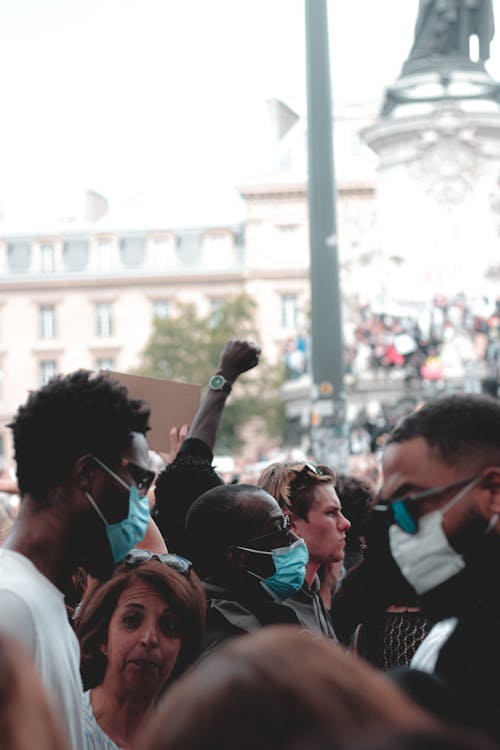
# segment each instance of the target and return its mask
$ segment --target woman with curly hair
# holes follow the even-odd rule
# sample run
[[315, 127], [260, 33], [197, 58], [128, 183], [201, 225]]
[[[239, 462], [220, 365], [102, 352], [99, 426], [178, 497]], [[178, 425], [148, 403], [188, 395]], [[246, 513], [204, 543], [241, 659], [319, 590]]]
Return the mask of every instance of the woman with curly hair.
[[135, 548], [116, 568], [110, 580], [93, 586], [85, 595], [79, 609], [75, 624], [81, 647], [81, 669], [84, 686], [84, 728], [87, 750], [112, 750], [129, 748], [145, 717], [166, 684], [185, 669], [197, 656], [203, 636], [206, 604], [203, 589], [188, 560], [172, 554], [156, 554]]

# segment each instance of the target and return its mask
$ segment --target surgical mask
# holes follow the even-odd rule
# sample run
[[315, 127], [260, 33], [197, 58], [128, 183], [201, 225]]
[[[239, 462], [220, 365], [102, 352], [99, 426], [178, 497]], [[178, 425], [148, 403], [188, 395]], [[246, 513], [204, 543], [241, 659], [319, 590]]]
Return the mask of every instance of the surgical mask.
[[442, 527], [443, 516], [450, 507], [454, 505], [460, 500], [481, 480], [481, 476], [474, 478], [441, 509], [431, 512], [419, 518], [417, 531], [413, 534], [405, 532], [396, 524], [391, 525], [389, 529], [389, 541], [391, 553], [403, 575], [414, 588], [419, 595], [424, 594], [459, 573], [466, 566], [463, 557], [450, 545]]
[[278, 601], [282, 601], [297, 592], [302, 586], [305, 580], [306, 564], [309, 558], [307, 548], [303, 539], [298, 539], [289, 546], [277, 548], [270, 551], [257, 550], [241, 546], [237, 548], [257, 554], [272, 555], [275, 571], [271, 577], [263, 578], [250, 570], [246, 571], [259, 579], [262, 586]]
[[135, 485], [130, 486], [117, 474], [96, 457], [93, 457], [96, 462], [123, 486], [129, 491], [129, 508], [127, 518], [110, 525], [89, 492], [84, 493], [105, 526], [114, 564], [121, 561], [138, 543], [144, 539], [148, 525], [150, 516], [149, 503], [147, 494], [141, 497]]

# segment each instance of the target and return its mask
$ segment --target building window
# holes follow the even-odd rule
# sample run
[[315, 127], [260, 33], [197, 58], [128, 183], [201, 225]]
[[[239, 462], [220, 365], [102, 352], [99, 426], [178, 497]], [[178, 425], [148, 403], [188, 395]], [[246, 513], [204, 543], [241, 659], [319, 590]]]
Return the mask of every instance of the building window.
[[42, 244], [40, 248], [40, 253], [41, 273], [53, 273], [55, 270], [55, 249], [53, 245], [49, 244]]
[[226, 303], [226, 298], [211, 298], [210, 303], [210, 315], [209, 322], [212, 327], [217, 326], [220, 322], [222, 318], [223, 309]]
[[157, 300], [153, 301], [153, 314], [154, 318], [164, 319], [168, 319], [170, 315], [170, 305], [168, 300], [162, 299], [164, 300]]
[[120, 242], [121, 254], [123, 265], [127, 268], [136, 268], [141, 266], [144, 262], [145, 242], [145, 238], [142, 236], [130, 236], [122, 238]]
[[56, 336], [56, 328], [55, 307], [52, 305], [42, 305], [39, 309], [39, 334], [41, 339], [54, 339]]
[[55, 376], [57, 372], [57, 365], [55, 360], [41, 360], [39, 364], [39, 383], [40, 387], [41, 387], [47, 384], [51, 378]]
[[288, 240], [295, 237], [300, 227], [297, 225], [279, 225], [277, 228], [280, 235], [284, 240]]
[[78, 271], [82, 270], [87, 266], [89, 255], [89, 246], [88, 239], [84, 238], [73, 238], [64, 242], [64, 257], [67, 270], [72, 271]]
[[115, 366], [115, 362], [113, 357], [100, 357], [96, 359], [96, 371], [105, 370], [114, 370]]
[[97, 337], [111, 337], [113, 332], [112, 317], [112, 307], [111, 303], [97, 303], [96, 308], [96, 319]]
[[281, 325], [283, 329], [290, 330], [294, 330], [297, 328], [298, 316], [298, 299], [296, 294], [292, 294], [281, 295]]
[[9, 270], [13, 272], [27, 272], [30, 266], [31, 250], [31, 246], [29, 242], [25, 241], [15, 241], [8, 244], [8, 262]]

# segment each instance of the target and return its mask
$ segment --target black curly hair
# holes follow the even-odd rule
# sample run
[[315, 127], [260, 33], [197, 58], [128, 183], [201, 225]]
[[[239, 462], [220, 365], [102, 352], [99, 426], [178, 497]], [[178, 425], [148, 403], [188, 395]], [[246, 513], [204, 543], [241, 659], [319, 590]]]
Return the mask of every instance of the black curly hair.
[[189, 557], [189, 552], [185, 539], [185, 525], [186, 517], [190, 508], [196, 499], [205, 492], [224, 483], [220, 477], [213, 468], [210, 461], [201, 457], [180, 452], [172, 463], [167, 466], [157, 479], [155, 485], [155, 496], [156, 504], [154, 509], [153, 516], [161, 532], [169, 551]]
[[69, 476], [79, 456], [89, 453], [107, 459], [110, 464], [117, 464], [120, 455], [131, 442], [131, 433], [146, 433], [149, 428], [150, 409], [141, 401], [130, 399], [126, 388], [110, 378], [84, 370], [78, 370], [68, 375], [54, 377], [40, 390], [31, 392], [25, 404], [21, 406], [9, 426], [13, 433], [18, 484], [21, 494], [30, 493], [38, 503], [46, 502], [48, 492], [63, 483]]
[[451, 465], [488, 453], [500, 455], [500, 401], [487, 395], [456, 394], [438, 398], [427, 403], [421, 408], [403, 419], [390, 434], [386, 444], [405, 442], [413, 438], [422, 437], [433, 448], [437, 450], [442, 460]]

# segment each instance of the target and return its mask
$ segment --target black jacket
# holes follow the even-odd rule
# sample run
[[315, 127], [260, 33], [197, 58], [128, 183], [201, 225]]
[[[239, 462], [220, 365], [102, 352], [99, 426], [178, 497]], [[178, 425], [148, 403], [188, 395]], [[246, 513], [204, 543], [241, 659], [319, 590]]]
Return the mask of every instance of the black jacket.
[[204, 585], [207, 596], [207, 616], [205, 640], [202, 649], [202, 656], [206, 655], [228, 638], [258, 630], [264, 626], [274, 624], [294, 624], [312, 632], [322, 634], [336, 641], [335, 633], [329, 616], [319, 595], [319, 585], [316, 579], [311, 589], [305, 584], [296, 595], [280, 603], [276, 601], [259, 585], [237, 588], [217, 584], [210, 580], [205, 580]]

